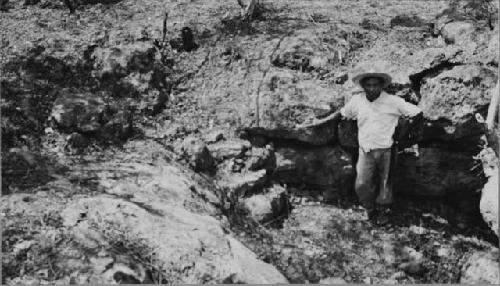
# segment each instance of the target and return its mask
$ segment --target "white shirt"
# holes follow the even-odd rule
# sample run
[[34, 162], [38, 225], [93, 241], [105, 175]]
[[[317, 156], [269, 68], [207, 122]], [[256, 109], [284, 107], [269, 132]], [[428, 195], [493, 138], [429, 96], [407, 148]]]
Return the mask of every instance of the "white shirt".
[[399, 97], [382, 92], [380, 96], [372, 102], [367, 99], [364, 93], [354, 95], [351, 99], [340, 111], [343, 117], [350, 119], [357, 119], [358, 129], [358, 137], [359, 145], [363, 150], [367, 152], [373, 149], [386, 148], [390, 148], [394, 142], [392, 138], [400, 116], [407, 116], [412, 117], [421, 112], [421, 109]]

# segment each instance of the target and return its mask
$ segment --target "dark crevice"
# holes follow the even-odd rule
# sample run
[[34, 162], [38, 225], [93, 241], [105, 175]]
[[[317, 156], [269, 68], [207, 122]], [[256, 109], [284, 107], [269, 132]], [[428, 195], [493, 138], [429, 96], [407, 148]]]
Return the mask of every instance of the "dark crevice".
[[423, 82], [423, 79], [427, 77], [434, 77], [436, 76], [445, 70], [448, 70], [456, 66], [461, 65], [463, 64], [459, 63], [454, 63], [447, 60], [440, 63], [434, 66], [433, 67], [433, 63], [431, 63], [432, 68], [426, 69], [420, 72], [409, 76], [409, 78], [411, 82], [411, 87], [413, 91], [417, 94], [418, 98], [422, 98], [421, 97], [420, 89]]

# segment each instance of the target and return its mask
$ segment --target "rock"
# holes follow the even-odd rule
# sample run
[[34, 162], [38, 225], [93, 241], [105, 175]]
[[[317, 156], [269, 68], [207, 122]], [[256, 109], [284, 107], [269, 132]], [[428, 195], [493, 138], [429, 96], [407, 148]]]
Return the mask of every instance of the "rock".
[[276, 160], [275, 153], [273, 149], [269, 144], [264, 148], [252, 148], [250, 151], [249, 157], [246, 163], [247, 169], [251, 171], [262, 169], [268, 170], [272, 171], [276, 166]]
[[215, 143], [223, 139], [224, 139], [224, 134], [222, 130], [214, 130], [207, 134], [206, 135], [204, 138], [205, 142], [209, 143], [207, 144]]
[[[154, 214], [139, 205], [125, 200], [102, 196], [80, 199], [72, 203], [62, 212], [63, 217], [76, 211], [85, 213], [84, 220], [95, 226], [95, 230], [111, 239], [114, 232], [125, 232], [130, 242], [142, 243], [155, 250], [159, 265], [163, 265], [165, 271], [170, 272], [169, 282], [176, 283], [221, 283], [231, 277], [241, 282], [248, 283], [287, 283], [286, 279], [271, 265], [258, 260], [255, 254], [229, 235], [225, 233], [220, 224], [216, 219], [210, 216], [196, 214], [186, 210], [182, 205], [173, 205], [160, 202], [159, 206], [162, 206], [162, 214]], [[100, 277], [100, 281], [108, 281], [109, 276], [115, 278], [118, 272], [114, 271]], [[65, 219], [67, 225], [80, 225], [83, 221], [79, 222], [72, 219]], [[142, 282], [143, 275], [139, 273], [131, 276]], [[125, 274], [131, 271], [120, 271]], [[188, 267], [190, 271], [182, 271]]]
[[498, 52], [500, 49], [499, 44], [500, 40], [500, 36], [498, 32], [498, 28], [497, 30], [495, 30], [490, 39], [486, 50], [486, 56], [482, 58], [485, 63], [494, 66], [498, 66], [499, 61], [499, 57], [500, 57]]
[[474, 195], [476, 190], [482, 187], [481, 179], [469, 170], [475, 165], [472, 156], [465, 153], [459, 153], [437, 148], [418, 148], [419, 157], [403, 153], [398, 156], [398, 166], [395, 170], [395, 177], [394, 188], [396, 192], [400, 192], [406, 194], [428, 196], [438, 196], [451, 195], [455, 198], [462, 197], [469, 197]]
[[87, 138], [83, 135], [79, 133], [73, 132], [73, 133], [67, 136], [66, 141], [69, 146], [79, 149], [84, 148], [88, 146], [89, 142], [88, 138]]
[[439, 257], [443, 257], [444, 258], [449, 257], [449, 256], [451, 252], [450, 248], [446, 247], [439, 247], [438, 251], [437, 249], [437, 254]]
[[190, 165], [194, 170], [198, 172], [214, 170], [213, 169], [215, 165], [214, 159], [206, 145], [200, 140], [193, 136], [189, 136], [184, 139], [182, 145], [182, 149], [184, 156], [186, 156]]
[[108, 108], [102, 119], [104, 123], [102, 125], [100, 129], [100, 138], [108, 141], [125, 140], [133, 135], [133, 116], [132, 112], [126, 109], [116, 110]]
[[15, 256], [19, 255], [22, 251], [28, 250], [32, 246], [36, 243], [35, 242], [34, 240], [24, 240], [20, 242], [15, 244], [13, 248], [13, 255]]
[[13, 148], [1, 155], [2, 171], [2, 194], [8, 194], [12, 191], [11, 187], [17, 188], [25, 185], [44, 184], [53, 179], [52, 175], [54, 175], [56, 170], [57, 165], [55, 166], [46, 158], [34, 152], [29, 151], [26, 147], [21, 148]]
[[398, 279], [402, 279], [406, 277], [406, 273], [403, 271], [400, 271], [396, 272], [390, 276], [391, 281], [392, 280], [396, 280], [397, 281]]
[[272, 180], [282, 183], [294, 185], [298, 185], [303, 184], [320, 188], [328, 188], [335, 192], [348, 192], [352, 187], [354, 176], [354, 171], [350, 156], [339, 147], [334, 147], [327, 146], [323, 147], [299, 148], [276, 148], [277, 168], [273, 173]]
[[496, 284], [500, 283], [499, 266], [499, 260], [498, 251], [494, 251], [493, 253], [484, 251], [479, 251], [472, 254], [467, 260], [462, 269], [460, 279], [460, 284]]
[[233, 139], [221, 142], [214, 143], [216, 144], [211, 144], [207, 146], [210, 151], [212, 155], [216, 160], [216, 161], [220, 162], [227, 159], [236, 158], [240, 158], [244, 156], [245, 151], [251, 148], [251, 145], [249, 141], [238, 139]]
[[[414, 96], [412, 86], [412, 81], [410, 76], [421, 71], [425, 66], [425, 62], [430, 61], [429, 57], [417, 56], [423, 50], [427, 49], [425, 42], [421, 40], [422, 32], [417, 29], [391, 29], [387, 37], [381, 38], [374, 42], [372, 47], [362, 52], [359, 56], [359, 61], [351, 72], [350, 79], [357, 73], [365, 70], [372, 69], [373, 64], [378, 66], [392, 76], [392, 84], [386, 89], [389, 93], [398, 95], [408, 100], [410, 98]], [[355, 91], [361, 90], [350, 82], [354, 86], [351, 88]]]
[[487, 183], [484, 186], [482, 190], [480, 204], [480, 209], [482, 216], [484, 220], [499, 237], [498, 218], [498, 186], [499, 182], [498, 177], [498, 169], [496, 174], [489, 178]]
[[[94, 136], [100, 139], [107, 140], [124, 140], [130, 137], [133, 133], [133, 125], [132, 114], [126, 107], [114, 106], [105, 103], [102, 98], [91, 93], [81, 92], [73, 92], [65, 89], [58, 98], [56, 98], [50, 117], [58, 128], [63, 132], [74, 133], [82, 133]], [[71, 135], [75, 140], [76, 145], [85, 145], [83, 140], [76, 135]]]
[[442, 72], [436, 76], [424, 78], [422, 85], [420, 89], [421, 99], [419, 103], [429, 124], [422, 125], [419, 132], [419, 140], [424, 141], [456, 141], [466, 137], [479, 136], [483, 133], [483, 128], [475, 118], [475, 114], [488, 104], [491, 94], [487, 91], [496, 85], [497, 77], [493, 71], [485, 68], [473, 65], [461, 65]]
[[408, 262], [404, 262], [399, 265], [398, 268], [404, 271], [409, 274], [415, 275], [416, 274], [422, 274], [425, 269], [422, 264], [423, 262], [423, 254], [410, 247], [404, 247], [402, 253], [404, 261], [405, 259]]
[[482, 151], [479, 155], [483, 165], [483, 169], [485, 174], [487, 178], [487, 182], [482, 189], [480, 202], [479, 206], [481, 214], [484, 220], [496, 234], [499, 237], [498, 218], [498, 204], [499, 180], [498, 159], [495, 155], [494, 151], [489, 148]]
[[266, 183], [268, 179], [266, 170], [260, 170], [255, 172], [235, 173], [222, 179], [218, 184], [224, 189], [226, 189], [231, 196], [235, 196], [237, 198], [246, 196], [256, 192], [258, 190]]
[[414, 225], [412, 225], [409, 227], [409, 231], [415, 234], [421, 235], [425, 233], [426, 231], [426, 229], [422, 227]]
[[141, 282], [145, 280], [145, 273], [140, 273], [121, 263], [115, 263], [111, 268], [106, 270], [103, 274], [105, 281], [110, 281], [107, 283], [112, 283], [114, 282], [120, 284], [141, 284]]
[[360, 26], [363, 28], [367, 30], [384, 30], [383, 23], [382, 21], [374, 21], [370, 19], [366, 18], [365, 18], [361, 21]]
[[373, 280], [371, 277], [367, 277], [363, 279], [363, 283], [366, 284], [372, 284]]
[[25, 0], [23, 4], [23, 6], [29, 6], [38, 4], [41, 0]]
[[100, 122], [106, 107], [106, 105], [102, 98], [91, 93], [71, 92], [64, 92], [55, 100], [51, 115], [51, 119], [53, 119], [59, 129], [68, 132], [97, 133], [101, 126]]
[[102, 273], [109, 268], [109, 267], [114, 261], [114, 259], [110, 257], [96, 258], [92, 257], [88, 260], [90, 260], [90, 262], [93, 266], [93, 270], [97, 273]]
[[324, 278], [319, 281], [319, 284], [348, 284], [345, 280], [339, 277], [327, 277], [329, 278]]
[[455, 22], [451, 22], [443, 26], [441, 30], [441, 34], [447, 44], [460, 44], [465, 41], [470, 40], [475, 29], [474, 25], [472, 23], [461, 21], [457, 21]]
[[196, 43], [195, 43], [192, 29], [188, 27], [183, 27], [181, 30], [180, 37], [170, 40], [170, 44], [172, 48], [180, 52], [184, 51], [189, 52], [195, 50], [200, 46]]
[[286, 189], [278, 185], [274, 185], [273, 187], [267, 190], [261, 194], [257, 194], [243, 200], [243, 205], [249, 212], [250, 217], [256, 221], [261, 223], [265, 223], [284, 216], [286, 215], [289, 208], [289, 204]]
[[309, 35], [299, 35], [294, 37], [288, 37], [283, 40], [271, 61], [274, 66], [305, 72], [316, 70], [326, 69], [327, 70], [332, 68], [328, 60], [331, 55], [327, 53], [321, 52], [321, 43], [314, 41], [317, 40]]
[[161, 111], [165, 106], [171, 86], [168, 81], [168, 73], [165, 66], [161, 62], [161, 57], [157, 49], [152, 42], [143, 42], [140, 41], [128, 44], [120, 44], [116, 45], [111, 48], [106, 47], [102, 48], [101, 47], [95, 48], [91, 56], [93, 67], [92, 75], [99, 80], [101, 87], [109, 92], [114, 96], [120, 98], [141, 96], [141, 102], [138, 103], [138, 109], [147, 109], [151, 111], [155, 114]]
[[[315, 118], [323, 117], [339, 109], [345, 103], [341, 93], [342, 86], [338, 85], [327, 85], [324, 81], [309, 79], [300, 80], [295, 73], [284, 71], [278, 72], [269, 73], [264, 80], [265, 85], [262, 89], [259, 101], [259, 122], [258, 127], [255, 121], [248, 122], [242, 129], [247, 134], [248, 140], [252, 141], [252, 137], [261, 136], [270, 139], [287, 139], [304, 142], [315, 145], [322, 145], [335, 140], [336, 136], [335, 131], [331, 124], [327, 123], [320, 126], [301, 129], [297, 129], [297, 125], [305, 123]], [[254, 110], [248, 112], [255, 118]]]
[[406, 14], [401, 14], [391, 19], [390, 24], [391, 28], [393, 28], [397, 26], [408, 27], [423, 27], [428, 25], [424, 20], [417, 15], [413, 14], [410, 15]]

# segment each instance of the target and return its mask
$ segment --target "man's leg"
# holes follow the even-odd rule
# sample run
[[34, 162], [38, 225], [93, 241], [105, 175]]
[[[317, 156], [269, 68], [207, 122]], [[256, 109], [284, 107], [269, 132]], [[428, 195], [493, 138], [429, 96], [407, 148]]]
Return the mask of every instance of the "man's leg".
[[378, 205], [379, 214], [377, 216], [376, 223], [380, 225], [385, 225], [390, 221], [391, 211], [390, 206], [393, 200], [392, 185], [392, 180], [390, 180], [389, 176], [391, 165], [391, 149], [378, 150], [380, 151], [377, 155], [377, 173], [379, 180], [379, 192], [376, 200], [376, 204]]
[[372, 152], [366, 152], [359, 147], [359, 154], [358, 161], [356, 167], [356, 172], [357, 172], [355, 184], [355, 190], [361, 204], [370, 212], [374, 210], [375, 206], [375, 188], [373, 180], [375, 169], [376, 164], [375, 159], [371, 153]]
[[377, 157], [377, 173], [379, 180], [379, 193], [377, 197], [376, 201], [377, 205], [388, 206], [393, 203], [392, 181], [389, 177], [390, 170], [391, 166], [391, 149], [376, 150], [380, 152]]

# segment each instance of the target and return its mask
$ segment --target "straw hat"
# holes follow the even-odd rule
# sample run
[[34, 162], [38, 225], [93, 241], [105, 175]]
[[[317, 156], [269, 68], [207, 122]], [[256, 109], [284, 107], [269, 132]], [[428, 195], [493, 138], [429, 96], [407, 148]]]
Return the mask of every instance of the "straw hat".
[[356, 67], [354, 75], [352, 81], [360, 87], [363, 79], [367, 78], [371, 78], [375, 77], [383, 80], [383, 88], [387, 87], [391, 82], [393, 78], [386, 72], [390, 70], [386, 62], [366, 62], [368, 63], [363, 63]]

